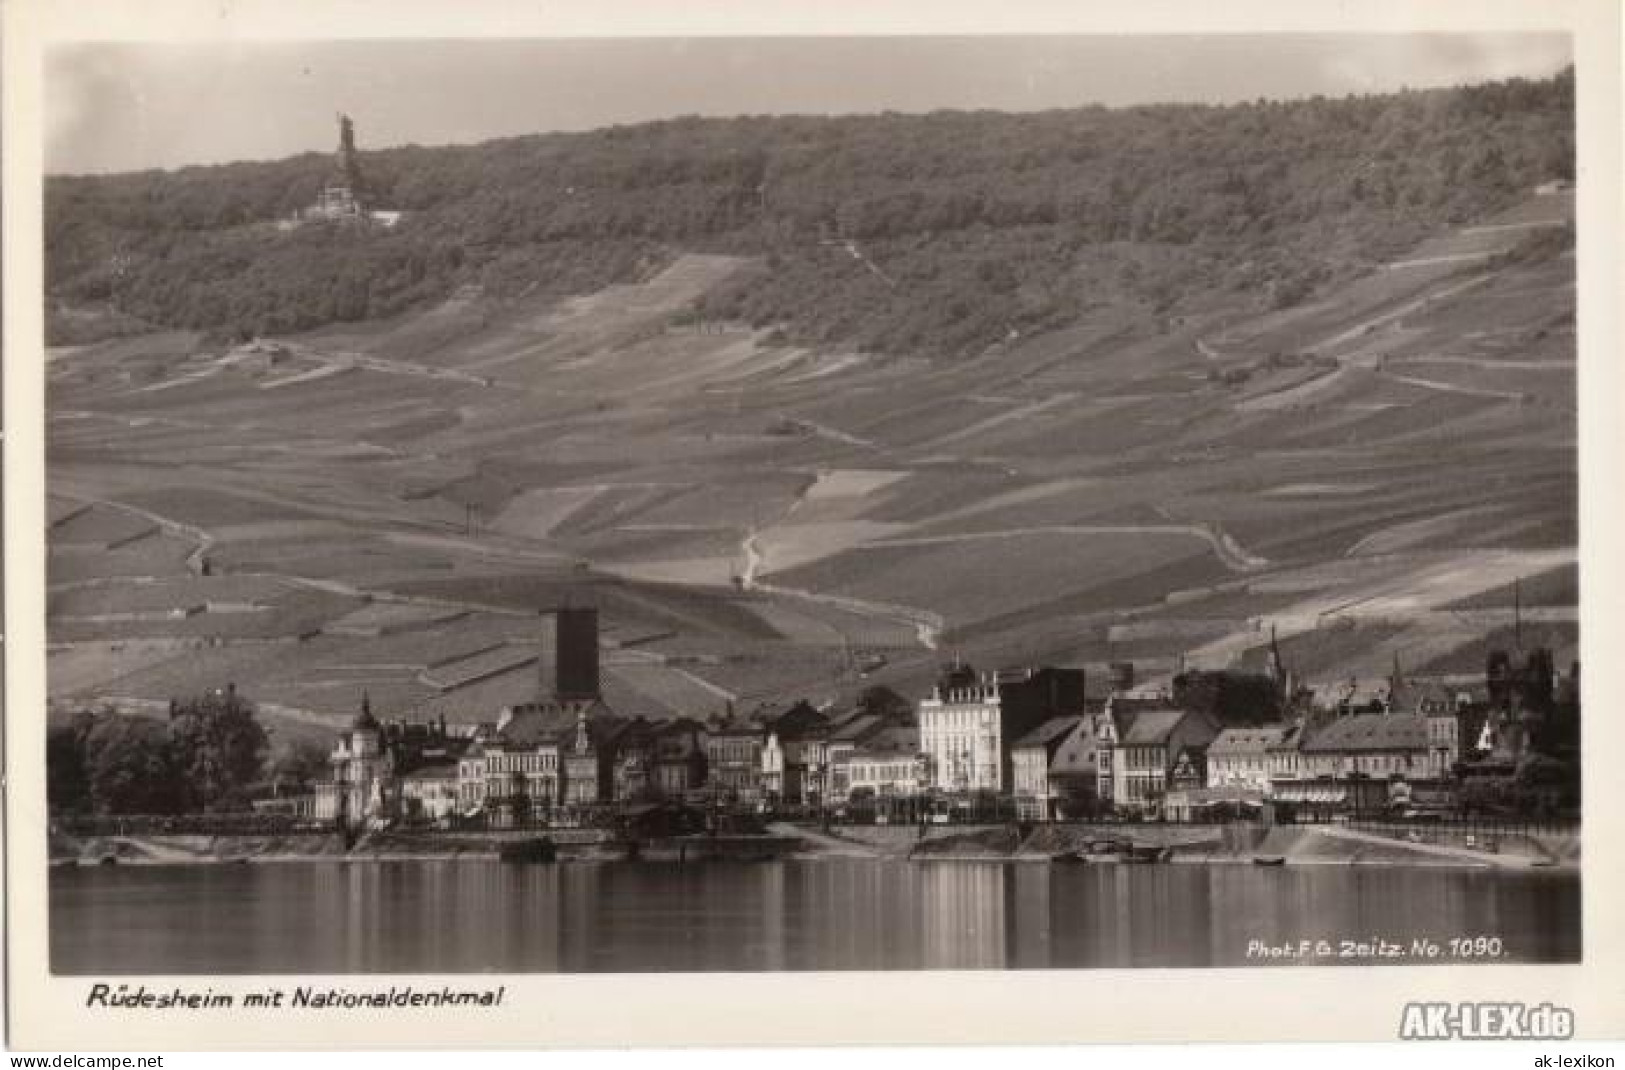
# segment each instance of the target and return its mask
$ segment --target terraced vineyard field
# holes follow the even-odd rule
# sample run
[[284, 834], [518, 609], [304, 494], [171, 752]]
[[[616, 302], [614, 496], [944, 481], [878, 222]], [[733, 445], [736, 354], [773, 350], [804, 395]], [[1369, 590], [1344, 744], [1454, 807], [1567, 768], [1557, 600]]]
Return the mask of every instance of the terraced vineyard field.
[[[536, 613], [569, 600], [602, 607], [610, 699], [628, 713], [713, 712], [729, 699], [837, 699], [877, 682], [917, 693], [950, 647], [978, 664], [1135, 658], [1151, 677], [1180, 662], [1257, 666], [1272, 623], [1301, 671], [1329, 678], [1382, 671], [1397, 648], [1414, 651], [1416, 672], [1462, 673], [1507, 635], [1511, 583], [1521, 581], [1525, 606], [1571, 612], [1577, 597], [1574, 260], [1563, 244], [1519, 246], [1516, 236], [1567, 226], [1573, 203], [1557, 195], [1438, 236], [1346, 286], [1262, 315], [1215, 292], [1207, 311], [1170, 320], [1109, 307], [1062, 331], [1016, 339], [956, 362], [791, 348], [734, 323], [698, 331], [687, 313], [696, 299], [755, 263], [673, 250], [669, 265], [642, 280], [560, 302], [462, 292], [440, 307], [270, 342], [290, 355], [279, 362], [176, 332], [53, 353], [49, 368], [51, 690], [56, 699], [154, 701], [230, 681], [300, 726], [338, 723], [366, 691], [385, 714], [483, 721], [535, 692]], [[1572, 651], [1573, 616], [1527, 625]]]

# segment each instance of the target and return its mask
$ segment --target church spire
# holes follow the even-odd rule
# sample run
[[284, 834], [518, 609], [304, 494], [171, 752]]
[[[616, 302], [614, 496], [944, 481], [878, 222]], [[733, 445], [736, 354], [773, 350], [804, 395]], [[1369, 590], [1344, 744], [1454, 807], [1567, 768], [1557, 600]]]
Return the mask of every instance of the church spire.
[[360, 711], [352, 724], [352, 728], [356, 730], [377, 730], [379, 725], [372, 712], [370, 704], [370, 694], [364, 689]]

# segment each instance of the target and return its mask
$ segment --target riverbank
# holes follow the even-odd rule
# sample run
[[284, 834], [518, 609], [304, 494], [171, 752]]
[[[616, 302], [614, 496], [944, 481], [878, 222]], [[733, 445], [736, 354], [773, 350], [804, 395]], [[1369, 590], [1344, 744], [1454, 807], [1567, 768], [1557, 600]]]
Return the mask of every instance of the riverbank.
[[[1477, 868], [1579, 872], [1578, 836], [1556, 843], [1525, 835], [1500, 837], [1493, 850], [1435, 833], [1430, 840], [1407, 840], [1342, 826], [1039, 825], [1023, 836], [1016, 826], [846, 826], [823, 829], [777, 822], [763, 835], [677, 837], [628, 842], [599, 830], [560, 829], [549, 834], [562, 862], [648, 861], [653, 862], [758, 861], [792, 858], [866, 857], [917, 862], [1066, 862], [1098, 840], [1127, 841], [1139, 847], [1166, 849], [1166, 861], [1175, 864], [1250, 864], [1260, 859], [1284, 865], [1333, 865]], [[354, 862], [397, 860], [495, 860], [504, 844], [536, 838], [537, 832], [455, 832], [435, 830], [387, 830], [367, 834], [350, 845], [338, 834], [305, 833], [281, 836], [203, 835], [50, 836], [51, 865], [169, 865], [313, 861]]]
[[1284, 865], [1353, 865], [1553, 870], [1577, 873], [1580, 863], [1578, 837], [1555, 843], [1526, 835], [1500, 837], [1494, 851], [1451, 841], [1451, 836], [1432, 832], [1432, 841], [1401, 839], [1340, 826], [1180, 825], [1069, 824], [1036, 826], [1024, 838], [1015, 826], [945, 827], [891, 826], [852, 826], [816, 832], [789, 825], [773, 826], [776, 832], [801, 835], [810, 853], [854, 853], [912, 861], [1045, 862], [1068, 859], [1098, 840], [1127, 841], [1139, 847], [1167, 848], [1167, 861], [1178, 864], [1251, 864], [1258, 860], [1278, 861]]
[[[133, 835], [82, 837], [53, 834], [50, 839], [51, 866], [232, 864], [236, 863], [497, 860], [504, 846], [539, 838], [541, 832], [455, 832], [435, 830], [384, 831], [368, 833], [350, 845], [338, 833], [277, 836], [217, 835]], [[806, 854], [802, 840], [781, 835], [676, 837], [633, 842], [617, 839], [603, 831], [562, 829], [549, 833], [559, 862], [647, 861], [761, 861]]]

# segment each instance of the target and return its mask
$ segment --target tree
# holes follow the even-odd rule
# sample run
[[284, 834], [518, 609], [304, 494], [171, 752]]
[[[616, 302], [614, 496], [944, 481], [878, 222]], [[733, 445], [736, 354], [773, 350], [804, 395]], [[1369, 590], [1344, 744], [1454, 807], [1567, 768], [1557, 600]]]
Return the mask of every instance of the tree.
[[162, 723], [143, 717], [113, 715], [99, 718], [85, 739], [85, 764], [91, 801], [97, 811], [112, 814], [173, 814], [185, 809], [187, 795], [169, 733]]
[[1224, 671], [1206, 671], [1194, 670], [1177, 675], [1173, 682], [1173, 702], [1181, 708], [1205, 714], [1222, 727], [1256, 725], [1277, 720], [1281, 714], [1279, 685], [1267, 675]]
[[170, 726], [179, 772], [195, 805], [207, 810], [228, 808], [243, 803], [248, 788], [258, 776], [267, 742], [266, 733], [256, 720], [253, 706], [241, 698], [230, 684], [226, 689], [214, 691], [172, 707]]
[[272, 751], [267, 762], [266, 776], [277, 792], [288, 790], [297, 792], [306, 789], [315, 782], [325, 778], [329, 765], [329, 752], [321, 745], [307, 737], [282, 744]]
[[898, 717], [907, 718], [912, 715], [913, 707], [911, 702], [892, 688], [882, 684], [876, 684], [864, 689], [857, 698], [857, 706], [868, 714], [884, 717]]
[[48, 729], [46, 755], [46, 781], [48, 808], [54, 812], [72, 812], [87, 809], [91, 802], [89, 776], [86, 767], [82, 735], [72, 726], [59, 726]]

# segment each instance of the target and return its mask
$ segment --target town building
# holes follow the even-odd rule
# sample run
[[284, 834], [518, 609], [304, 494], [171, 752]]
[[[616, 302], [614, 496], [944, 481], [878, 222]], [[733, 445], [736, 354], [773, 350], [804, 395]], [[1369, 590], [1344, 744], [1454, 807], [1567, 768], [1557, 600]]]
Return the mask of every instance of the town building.
[[[1125, 689], [1117, 687], [1115, 683], [1098, 713], [1091, 714], [1092, 723], [1095, 778], [1094, 786], [1098, 800], [1109, 805], [1117, 798], [1118, 748], [1123, 737], [1141, 712], [1170, 709], [1172, 698], [1165, 689], [1149, 685]], [[1123, 681], [1132, 684], [1132, 674], [1120, 669], [1114, 669]]]
[[599, 692], [598, 612], [593, 608], [565, 606], [545, 615], [537, 661], [537, 699], [505, 708], [491, 731], [479, 733], [459, 764], [458, 803], [466, 815], [483, 809], [491, 821], [499, 825], [546, 816], [561, 807], [594, 804], [613, 798], [616, 781], [614, 741], [627, 722], [608, 707]]
[[[829, 726], [820, 738], [809, 740], [807, 748], [808, 774], [807, 794], [829, 799], [840, 799], [846, 797], [848, 786], [843, 782], [837, 782], [837, 767], [843, 757], [864, 746], [880, 734], [891, 728], [913, 727], [908, 714], [874, 713], [860, 706], [829, 718]], [[839, 776], [845, 775], [843, 766]]]
[[761, 722], [733, 717], [731, 713], [707, 726], [704, 742], [707, 764], [707, 789], [721, 801], [754, 801], [762, 796], [763, 756], [767, 733]]
[[329, 758], [331, 779], [315, 784], [314, 815], [320, 820], [330, 820], [347, 827], [360, 827], [370, 822], [387, 820], [393, 817], [396, 802], [393, 784], [396, 762], [394, 753], [384, 747], [382, 726], [373, 715], [369, 698], [364, 695], [361, 710], [353, 720], [348, 734], [341, 736]]
[[[570, 725], [567, 713], [538, 702], [504, 710], [493, 734], [478, 742], [479, 755], [466, 757], [463, 765], [480, 762], [477, 774], [483, 783], [479, 796], [486, 811], [498, 825], [544, 817], [562, 803], [563, 771], [558, 738]], [[460, 789], [460, 799], [471, 794]]]
[[953, 793], [982, 792], [1007, 793], [1013, 780], [1013, 744], [1047, 720], [1057, 716], [1080, 715], [1084, 709], [1084, 671], [1051, 667], [1019, 669], [979, 674], [968, 665], [957, 664], [946, 671], [917, 709], [922, 749], [927, 758], [932, 785], [939, 790]]
[[704, 726], [689, 718], [678, 718], [657, 726], [653, 734], [653, 775], [656, 794], [666, 798], [679, 799], [705, 787], [707, 774]]
[[1471, 752], [1471, 710], [1473, 699], [1471, 693], [1463, 689], [1435, 685], [1421, 689], [1416, 698], [1415, 713], [1424, 718], [1427, 726], [1428, 748], [1427, 773], [1434, 779], [1443, 779], [1452, 776], [1457, 766]]
[[761, 710], [751, 718], [763, 726], [761, 791], [771, 800], [789, 803], [816, 802], [816, 788], [822, 784], [824, 771], [816, 764], [829, 727], [826, 719], [806, 701], [800, 701], [781, 711]]
[[1353, 776], [1385, 780], [1397, 777], [1425, 777], [1429, 770], [1429, 729], [1426, 717], [1412, 714], [1363, 713], [1335, 719], [1310, 734], [1301, 745], [1305, 776], [1312, 778], [1347, 778]]
[[1209, 718], [1197, 712], [1171, 707], [1136, 709], [1125, 729], [1115, 726], [1100, 742], [1102, 746], [1097, 759], [1102, 769], [1110, 768], [1110, 802], [1119, 809], [1152, 813], [1159, 811], [1164, 797], [1170, 790], [1202, 787], [1206, 780], [1205, 767], [1206, 750], [1220, 730]]
[[561, 760], [564, 766], [564, 806], [580, 808], [613, 801], [616, 782], [617, 741], [627, 722], [604, 709], [591, 711], [583, 707], [578, 710], [576, 723], [567, 744], [561, 742]]
[[1288, 807], [1297, 819], [1323, 819], [1346, 813], [1376, 813], [1415, 792], [1433, 792], [1439, 783], [1430, 760], [1429, 718], [1419, 714], [1368, 712], [1305, 722], [1298, 734], [1295, 765], [1281, 760], [1286, 750], [1276, 750], [1278, 775], [1273, 775], [1267, 799], [1278, 810]]
[[1272, 785], [1278, 781], [1298, 779], [1306, 774], [1300, 748], [1309, 720], [1305, 718], [1286, 725], [1278, 739], [1265, 746], [1268, 769], [1268, 780]]
[[905, 798], [922, 795], [926, 787], [926, 762], [920, 750], [918, 729], [911, 727], [888, 727], [867, 739], [861, 746], [843, 752], [837, 757], [832, 783], [837, 786], [836, 802], [870, 795], [879, 798]]
[[1269, 789], [1273, 773], [1273, 753], [1294, 730], [1292, 726], [1283, 724], [1252, 727], [1235, 727], [1222, 729], [1207, 749], [1207, 787], [1236, 787], [1255, 792], [1260, 799]]
[[655, 729], [645, 718], [638, 716], [622, 725], [613, 740], [612, 786], [610, 796], [613, 801], [648, 801], [656, 795], [655, 782]]
[[484, 810], [488, 794], [487, 771], [488, 766], [484, 749], [485, 743], [485, 733], [476, 736], [458, 760], [458, 811], [462, 816], [472, 817]]
[[1104, 713], [1097, 708], [1080, 719], [1075, 728], [1062, 739], [1050, 761], [1048, 786], [1055, 818], [1068, 819], [1093, 816], [1099, 808], [1097, 754], [1097, 726]]
[[1051, 718], [1012, 744], [1012, 786], [1018, 818], [1029, 820], [1053, 820], [1060, 793], [1051, 778], [1051, 768], [1063, 745], [1076, 736], [1085, 719], [1079, 715]]
[[405, 773], [400, 779], [400, 817], [406, 821], [416, 823], [443, 823], [458, 812], [459, 796], [459, 763], [454, 757], [442, 757], [429, 760]]
[[469, 740], [449, 734], [443, 721], [434, 723], [380, 722], [372, 712], [370, 698], [364, 695], [361, 708], [347, 732], [341, 735], [329, 757], [330, 777], [314, 785], [311, 811], [314, 818], [354, 828], [386, 824], [399, 819], [441, 819], [457, 802], [456, 770]]

